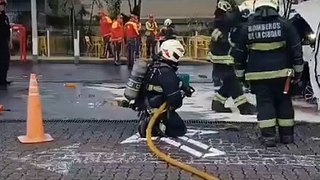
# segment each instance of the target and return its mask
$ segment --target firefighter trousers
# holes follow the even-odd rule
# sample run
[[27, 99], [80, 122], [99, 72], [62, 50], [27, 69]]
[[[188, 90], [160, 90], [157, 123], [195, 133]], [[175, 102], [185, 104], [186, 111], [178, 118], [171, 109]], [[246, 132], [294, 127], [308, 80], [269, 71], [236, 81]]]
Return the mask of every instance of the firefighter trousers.
[[[10, 59], [10, 54], [9, 49], [7, 49], [5, 48], [1, 50], [0, 51], [0, 85], [6, 85], [7, 83], [7, 74], [9, 69]], [[7, 50], [3, 50], [5, 49], [6, 49]]]
[[225, 104], [226, 100], [231, 96], [234, 100], [236, 106], [239, 106], [243, 104], [248, 102], [245, 96], [241, 85], [235, 73], [234, 67], [229, 65], [221, 64], [215, 64], [214, 67], [214, 73], [216, 77], [222, 80], [222, 85], [217, 94], [215, 95], [214, 100], [215, 101], [222, 102], [220, 103]]
[[286, 78], [277, 78], [279, 79], [260, 80], [250, 82], [252, 92], [256, 95], [257, 105], [257, 109], [258, 113], [257, 116], [259, 127], [261, 131], [261, 135], [264, 137], [275, 137], [276, 133], [276, 126], [279, 126], [279, 132], [280, 136], [293, 136], [294, 120], [294, 111], [290, 94], [285, 94], [283, 93], [285, 85]]
[[170, 137], [177, 137], [185, 135], [187, 131], [187, 128], [184, 122], [177, 112], [173, 110], [172, 111], [168, 111], [160, 115], [162, 117], [158, 118], [161, 119], [166, 127], [165, 134]]

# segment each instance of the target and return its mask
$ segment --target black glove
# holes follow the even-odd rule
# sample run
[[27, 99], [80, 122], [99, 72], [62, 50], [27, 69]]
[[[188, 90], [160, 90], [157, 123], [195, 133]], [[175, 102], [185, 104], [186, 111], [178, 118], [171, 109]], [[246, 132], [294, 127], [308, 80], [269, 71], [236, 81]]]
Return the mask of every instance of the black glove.
[[298, 83], [301, 81], [302, 76], [302, 72], [295, 72], [294, 78], [293, 79], [293, 83], [297, 84]]
[[245, 81], [242, 82], [244, 87], [246, 88], [250, 88], [249, 82]]
[[245, 83], [245, 76], [241, 76], [243, 77], [237, 77], [240, 83], [246, 84]]
[[245, 9], [240, 12], [240, 13], [242, 17], [248, 17], [250, 14], [250, 10], [246, 9]]
[[184, 91], [186, 97], [191, 97], [194, 92], [195, 92], [194, 88], [190, 86], [182, 85], [181, 90]]

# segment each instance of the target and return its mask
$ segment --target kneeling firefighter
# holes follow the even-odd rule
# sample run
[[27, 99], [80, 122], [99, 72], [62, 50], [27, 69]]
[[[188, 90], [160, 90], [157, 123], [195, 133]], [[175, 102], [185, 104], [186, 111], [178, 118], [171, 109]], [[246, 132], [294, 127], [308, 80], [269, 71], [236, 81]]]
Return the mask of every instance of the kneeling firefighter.
[[235, 73], [234, 68], [234, 62], [233, 58], [229, 54], [231, 47], [229, 40], [229, 34], [233, 25], [228, 18], [227, 12], [232, 11], [234, 7], [227, 1], [219, 0], [214, 19], [212, 36], [210, 46], [210, 51], [208, 57], [210, 61], [214, 64], [214, 75], [222, 80], [222, 85], [213, 99], [212, 104], [212, 110], [217, 112], [224, 113], [230, 113], [233, 111], [229, 108], [225, 108], [225, 103], [229, 97], [232, 97], [241, 114], [244, 115], [250, 115], [255, 114], [255, 107], [251, 104], [250, 104], [245, 96], [241, 85]]
[[[167, 40], [161, 45], [160, 49], [159, 56], [154, 58], [152, 63], [151, 63], [145, 68], [140, 68], [140, 79], [138, 80], [132, 76], [130, 81], [135, 83], [128, 83], [125, 92], [126, 99], [132, 100], [134, 99], [133, 109], [140, 112], [138, 115], [140, 119], [139, 130], [140, 137], [146, 137], [146, 129], [154, 111], [158, 108], [165, 102], [167, 102], [169, 107], [165, 113], [161, 115], [160, 120], [153, 130], [153, 136], [165, 136], [174, 137], [183, 136], [187, 131], [186, 125], [175, 110], [182, 106], [184, 96], [190, 97], [194, 91], [194, 89], [182, 82], [176, 73], [178, 69], [178, 61], [184, 55], [185, 51], [181, 43], [176, 40]], [[136, 91], [133, 96], [132, 90]], [[139, 84], [138, 86], [131, 84]]]
[[301, 40], [294, 26], [287, 20], [283, 18], [278, 14], [279, 8], [279, 2], [276, 0], [257, 0], [254, 5], [255, 9], [254, 15], [249, 17], [247, 24], [242, 26], [239, 35], [239, 39], [235, 46], [232, 50], [231, 54], [235, 59], [236, 63], [237, 75], [244, 76], [246, 81], [250, 82], [251, 90], [256, 96], [258, 114], [257, 117], [259, 126], [261, 131], [262, 143], [268, 147], [272, 147], [276, 145], [276, 126], [279, 126], [280, 142], [286, 144], [293, 142], [294, 126], [294, 111], [289, 90], [291, 78], [293, 78], [295, 82], [299, 82], [303, 68], [303, 62]]

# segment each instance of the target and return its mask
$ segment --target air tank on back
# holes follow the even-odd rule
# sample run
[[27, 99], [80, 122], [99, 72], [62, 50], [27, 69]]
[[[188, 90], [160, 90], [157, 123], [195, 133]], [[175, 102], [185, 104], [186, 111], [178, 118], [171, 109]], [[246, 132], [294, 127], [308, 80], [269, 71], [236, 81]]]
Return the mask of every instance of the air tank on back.
[[139, 91], [140, 91], [143, 80], [148, 68], [148, 62], [144, 60], [136, 60], [136, 61], [131, 72], [131, 75], [127, 83], [124, 93], [125, 99], [126, 97], [129, 101], [134, 100], [135, 100], [138, 95]]

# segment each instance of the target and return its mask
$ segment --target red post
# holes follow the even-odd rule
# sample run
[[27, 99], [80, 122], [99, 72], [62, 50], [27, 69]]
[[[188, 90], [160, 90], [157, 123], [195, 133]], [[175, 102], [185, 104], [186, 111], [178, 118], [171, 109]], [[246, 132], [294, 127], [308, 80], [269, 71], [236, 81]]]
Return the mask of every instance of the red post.
[[17, 31], [20, 35], [20, 58], [23, 63], [25, 63], [27, 59], [26, 44], [26, 29], [25, 27], [21, 25], [15, 24], [16, 25], [12, 25], [12, 30]]
[[26, 28], [24, 27], [22, 27], [21, 37], [22, 41], [21, 43], [22, 47], [22, 52], [21, 54], [23, 55], [22, 60], [24, 62], [26, 62], [27, 58], [26, 45]]

